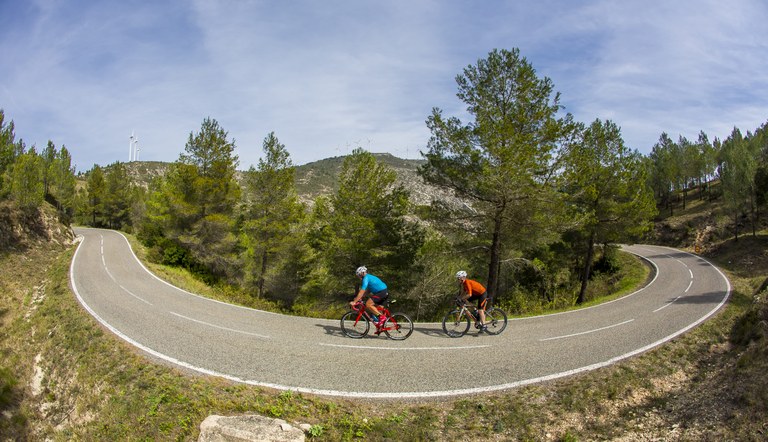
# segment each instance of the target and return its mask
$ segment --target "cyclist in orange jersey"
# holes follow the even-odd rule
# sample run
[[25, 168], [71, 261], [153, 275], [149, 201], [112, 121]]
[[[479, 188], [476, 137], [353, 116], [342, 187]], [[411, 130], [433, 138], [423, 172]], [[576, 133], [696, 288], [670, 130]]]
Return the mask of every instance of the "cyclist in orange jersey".
[[485, 287], [475, 280], [467, 279], [467, 275], [466, 271], [460, 271], [455, 274], [460, 286], [460, 297], [464, 302], [477, 300], [477, 309], [480, 319], [478, 326], [482, 331], [486, 331], [487, 327], [485, 324], [485, 309], [487, 302], [487, 292]]

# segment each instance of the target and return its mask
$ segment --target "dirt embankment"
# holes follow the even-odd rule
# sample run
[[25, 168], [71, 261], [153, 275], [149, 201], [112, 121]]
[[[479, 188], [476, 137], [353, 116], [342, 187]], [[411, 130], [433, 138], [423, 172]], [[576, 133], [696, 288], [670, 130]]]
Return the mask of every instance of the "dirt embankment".
[[25, 250], [41, 242], [52, 242], [62, 244], [69, 244], [74, 240], [75, 236], [71, 227], [60, 223], [55, 209], [47, 204], [39, 208], [29, 209], [22, 209], [17, 207], [11, 202], [0, 202], [0, 253]]

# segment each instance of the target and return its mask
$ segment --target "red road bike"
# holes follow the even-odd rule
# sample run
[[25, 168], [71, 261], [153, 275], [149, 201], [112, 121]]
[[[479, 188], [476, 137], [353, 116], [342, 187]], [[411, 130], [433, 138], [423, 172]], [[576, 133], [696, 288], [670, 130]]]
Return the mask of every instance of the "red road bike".
[[406, 314], [398, 312], [391, 313], [388, 307], [390, 301], [385, 301], [383, 305], [376, 305], [385, 320], [381, 325], [374, 322], [370, 313], [366, 310], [364, 302], [361, 300], [356, 303], [349, 312], [345, 313], [341, 318], [341, 330], [347, 337], [359, 339], [367, 335], [373, 322], [376, 329], [375, 334], [378, 335], [384, 332], [390, 339], [397, 340], [403, 340], [409, 337], [413, 331], [413, 322]]

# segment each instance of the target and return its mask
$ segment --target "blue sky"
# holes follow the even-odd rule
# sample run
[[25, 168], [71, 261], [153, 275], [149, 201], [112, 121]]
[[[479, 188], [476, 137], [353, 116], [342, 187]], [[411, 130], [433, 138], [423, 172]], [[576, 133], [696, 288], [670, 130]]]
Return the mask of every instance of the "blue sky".
[[133, 130], [139, 139], [140, 160], [175, 161], [183, 151], [190, 133], [198, 132], [204, 117], [215, 118], [235, 141], [242, 170], [258, 163], [264, 138], [273, 130], [296, 165], [348, 153], [357, 146], [373, 152], [388, 152], [403, 158], [419, 158], [430, 136], [424, 122], [434, 106], [467, 122], [464, 105], [456, 96], [455, 76], [494, 49], [519, 48], [541, 77], [549, 77], [561, 95], [561, 104], [581, 122], [610, 119], [620, 126], [627, 146], [647, 154], [662, 132], [695, 140], [702, 129], [711, 139], [726, 138], [734, 127], [752, 132], [768, 120], [768, 3], [763, 0], [697, 1], [606, 1], [546, 0], [533, 2], [515, 1], [330, 0], [260, 1], [238, 0], [138, 1], [0, 0], [0, 107], [15, 124], [16, 137], [41, 149], [50, 141], [68, 148], [78, 171], [129, 159], [129, 137]]

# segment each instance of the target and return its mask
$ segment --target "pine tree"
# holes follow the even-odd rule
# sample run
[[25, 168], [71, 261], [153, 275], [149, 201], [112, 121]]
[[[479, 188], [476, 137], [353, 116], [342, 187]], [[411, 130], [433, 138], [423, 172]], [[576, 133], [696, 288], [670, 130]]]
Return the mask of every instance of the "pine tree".
[[312, 242], [318, 250], [325, 269], [334, 281], [349, 280], [357, 266], [365, 265], [384, 278], [396, 289], [405, 286], [416, 273], [412, 267], [418, 249], [423, 242], [423, 230], [407, 219], [409, 207], [408, 192], [401, 186], [396, 184], [397, 174], [385, 165], [377, 162], [374, 155], [359, 148], [344, 159], [337, 192], [327, 201], [316, 203], [313, 215]]
[[86, 207], [90, 224], [92, 227], [100, 227], [104, 225], [104, 203], [106, 192], [106, 184], [102, 168], [95, 164], [94, 167], [89, 171], [86, 183], [87, 193], [87, 202]]
[[10, 186], [11, 199], [15, 200], [19, 207], [30, 209], [40, 207], [44, 201], [43, 172], [43, 161], [33, 148], [18, 157], [12, 167]]
[[235, 142], [227, 139], [228, 135], [214, 119], [206, 118], [202, 123], [200, 132], [190, 134], [183, 154], [173, 163], [164, 179], [147, 198], [147, 219], [142, 224], [141, 238], [148, 243], [165, 249], [161, 253], [178, 257], [167, 262], [182, 263], [215, 279], [224, 277], [234, 281], [240, 268], [237, 264], [238, 246], [234, 217], [241, 190], [235, 178], [238, 157], [234, 154]]
[[16, 141], [14, 131], [15, 127], [13, 121], [6, 123], [4, 112], [0, 108], [0, 197], [5, 197], [10, 191], [10, 173], [12, 166], [20, 155], [24, 153], [24, 145], [22, 141]]
[[130, 181], [124, 163], [120, 162], [116, 162], [109, 166], [105, 175], [105, 190], [103, 204], [104, 216], [108, 226], [113, 229], [121, 229], [130, 224], [130, 214], [132, 190], [133, 186]]
[[[570, 137], [574, 127], [570, 114], [558, 119], [560, 109], [559, 98], [550, 79], [539, 79], [531, 64], [519, 54], [519, 49], [491, 51], [487, 58], [465, 68], [463, 74], [457, 76], [458, 96], [467, 106], [467, 111], [474, 120], [465, 125], [457, 117], [445, 118], [441, 110], [435, 108], [426, 123], [431, 133], [426, 156], [427, 163], [421, 170], [422, 177], [429, 182], [452, 190], [459, 196], [473, 203], [466, 214], [474, 214], [474, 225], [486, 241], [485, 248], [488, 252], [488, 290], [493, 296], [498, 292], [500, 264], [504, 242], [521, 244], [539, 237], [532, 232], [545, 233], [544, 214], [556, 214], [558, 206], [552, 179], [558, 150]], [[515, 234], [514, 238], [504, 238], [507, 233]]]
[[50, 182], [48, 191], [54, 198], [61, 217], [68, 223], [73, 215], [75, 207], [75, 187], [76, 181], [74, 172], [74, 168], [71, 163], [71, 157], [66, 147], [62, 146], [60, 150], [54, 154], [54, 158], [49, 167], [49, 178]]
[[573, 236], [580, 239], [583, 244], [582, 270], [580, 275], [581, 287], [577, 300], [578, 305], [584, 302], [594, 256], [595, 245], [630, 241], [650, 228], [652, 217], [657, 214], [652, 191], [648, 188], [642, 156], [637, 151], [631, 151], [625, 146], [618, 127], [614, 122], [596, 120], [584, 131], [580, 142], [573, 144], [569, 150], [563, 177], [568, 196], [569, 207], [573, 212], [573, 219], [579, 219], [581, 224]]
[[264, 157], [259, 160], [258, 169], [251, 167], [245, 174], [244, 204], [242, 233], [245, 252], [245, 266], [246, 282], [255, 285], [259, 298], [265, 295], [265, 281], [270, 270], [277, 267], [277, 258], [292, 244], [291, 237], [295, 235], [304, 210], [298, 199], [295, 184], [295, 170], [285, 147], [272, 132], [265, 139], [263, 143]]

